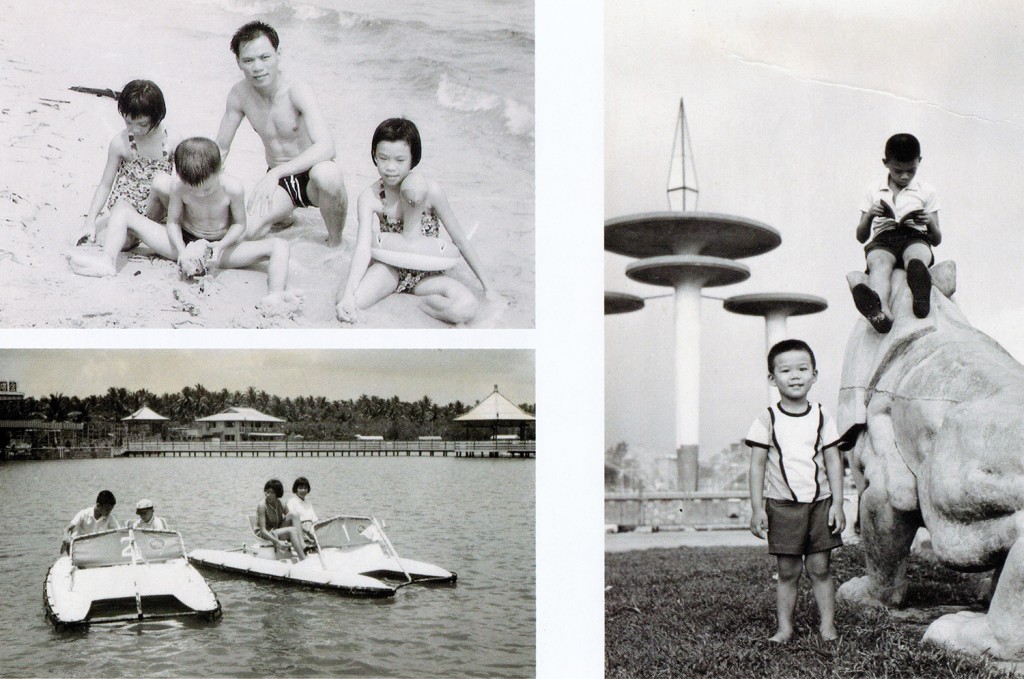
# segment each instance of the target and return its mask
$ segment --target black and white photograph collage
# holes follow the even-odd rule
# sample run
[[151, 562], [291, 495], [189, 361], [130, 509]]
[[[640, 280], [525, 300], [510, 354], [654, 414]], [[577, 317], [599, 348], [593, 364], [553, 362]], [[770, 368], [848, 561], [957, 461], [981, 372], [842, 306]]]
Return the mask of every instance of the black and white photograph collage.
[[1024, 9], [1015, 3], [698, 0], [534, 0], [155, 0], [149, 3], [0, 0], [0, 339], [0, 491], [12, 510], [0, 548], [1, 677], [771, 677], [1024, 677], [1024, 480], [1023, 195], [1013, 184], [1024, 150]]
[[[593, 454], [601, 445], [600, 301], [600, 7], [541, 8], [529, 0], [414, 0], [395, 4], [356, 0], [107, 0], [75, 6], [53, 0], [0, 0], [0, 358], [0, 488], [15, 513], [0, 551], [0, 594], [5, 602], [0, 677], [527, 677], [602, 672], [600, 472]], [[584, 31], [578, 53], [566, 58], [556, 33], [571, 23]], [[564, 567], [563, 557], [574, 553], [588, 568]]]

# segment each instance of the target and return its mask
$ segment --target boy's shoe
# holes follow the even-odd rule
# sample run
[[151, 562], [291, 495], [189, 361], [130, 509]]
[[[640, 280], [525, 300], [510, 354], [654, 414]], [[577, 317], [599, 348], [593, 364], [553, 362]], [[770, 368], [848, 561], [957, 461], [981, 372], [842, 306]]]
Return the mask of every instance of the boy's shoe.
[[877, 293], [864, 283], [859, 283], [852, 288], [852, 293], [856, 308], [869, 322], [876, 331], [882, 334], [888, 333], [891, 329], [893, 322], [883, 313], [881, 301]]
[[907, 264], [906, 270], [907, 274], [906, 279], [912, 295], [914, 315], [918, 318], [926, 318], [930, 311], [930, 300], [932, 283], [930, 273], [922, 261], [914, 259]]

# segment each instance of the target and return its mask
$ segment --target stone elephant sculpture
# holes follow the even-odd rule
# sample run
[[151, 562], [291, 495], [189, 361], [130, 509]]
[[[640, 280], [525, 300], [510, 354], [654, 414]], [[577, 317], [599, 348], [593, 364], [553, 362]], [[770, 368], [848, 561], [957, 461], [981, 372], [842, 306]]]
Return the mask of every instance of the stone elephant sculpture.
[[[894, 271], [891, 305], [896, 319], [891, 333], [878, 335], [865, 320], [860, 318], [849, 339], [845, 355], [837, 419], [860, 494], [861, 531], [867, 574], [844, 583], [837, 592], [841, 600], [895, 606], [903, 604], [907, 589], [906, 568], [912, 542], [919, 527], [928, 527], [935, 556], [945, 565], [963, 571], [995, 570], [991, 603], [986, 614], [963, 612], [941, 616], [929, 626], [923, 640], [956, 650], [1008, 660], [1024, 661], [1024, 367], [990, 338], [971, 326], [951, 297], [956, 287], [956, 271], [952, 261], [932, 266], [931, 314], [922, 320], [914, 317], [903, 270]], [[864, 274], [849, 274], [851, 286]]]

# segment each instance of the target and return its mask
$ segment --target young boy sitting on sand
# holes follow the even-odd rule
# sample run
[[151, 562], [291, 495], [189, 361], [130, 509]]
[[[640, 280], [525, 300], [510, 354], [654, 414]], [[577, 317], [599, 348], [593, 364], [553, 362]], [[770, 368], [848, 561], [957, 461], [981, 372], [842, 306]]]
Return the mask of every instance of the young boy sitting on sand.
[[[184, 274], [191, 275], [204, 272], [206, 268], [244, 268], [268, 259], [268, 295], [261, 300], [263, 310], [290, 312], [297, 308], [300, 300], [296, 292], [285, 292], [288, 270], [289, 244], [277, 238], [241, 242], [245, 229], [244, 189], [240, 181], [221, 172], [221, 155], [216, 143], [209, 139], [194, 136], [180, 143], [174, 153], [175, 177], [170, 180], [166, 227], [128, 208], [117, 207], [111, 215], [101, 257], [82, 254], [71, 257], [70, 264], [76, 274], [88, 276], [113, 276], [117, 274], [116, 260], [130, 232], [162, 257], [177, 261]], [[193, 255], [197, 247], [187, 245], [200, 241], [199, 256]]]

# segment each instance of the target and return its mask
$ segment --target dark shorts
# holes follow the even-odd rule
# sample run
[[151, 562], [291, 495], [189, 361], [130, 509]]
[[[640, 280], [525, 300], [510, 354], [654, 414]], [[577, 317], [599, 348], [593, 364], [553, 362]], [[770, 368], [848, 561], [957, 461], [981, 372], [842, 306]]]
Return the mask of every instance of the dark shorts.
[[198, 236], [182, 228], [181, 232], [184, 244], [188, 245], [193, 242], [204, 239], [211, 243], [218, 241], [220, 238], [215, 239], [211, 239], [207, 237]]
[[307, 186], [310, 180], [309, 170], [297, 174], [286, 176], [279, 179], [278, 183], [288, 194], [294, 207], [315, 207], [308, 195], [307, 190]]
[[768, 533], [769, 553], [773, 555], [801, 556], [830, 550], [842, 546], [841, 536], [832, 533], [828, 523], [828, 514], [832, 500], [828, 498], [810, 503], [805, 503], [767, 498], [766, 503], [766, 510], [768, 521]]
[[[874, 250], [881, 249], [892, 254], [896, 260], [894, 267], [898, 269], [904, 267], [902, 254], [913, 243], [922, 243], [931, 249], [931, 244], [926, 235], [906, 227], [898, 227], [880, 233], [864, 246], [865, 255]], [[935, 257], [930, 256], [930, 261], [924, 263], [928, 266], [932, 266]]]

